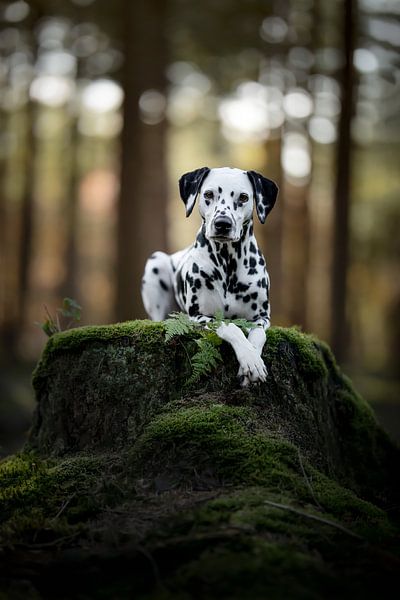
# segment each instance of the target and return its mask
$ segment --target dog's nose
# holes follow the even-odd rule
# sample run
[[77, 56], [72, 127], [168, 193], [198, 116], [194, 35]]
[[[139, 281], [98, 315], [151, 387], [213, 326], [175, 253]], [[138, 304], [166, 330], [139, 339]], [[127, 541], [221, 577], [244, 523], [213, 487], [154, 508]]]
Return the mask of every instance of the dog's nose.
[[232, 222], [230, 218], [228, 217], [220, 216], [222, 217], [217, 217], [214, 222], [214, 224], [215, 230], [217, 234], [226, 235], [229, 233], [232, 228]]

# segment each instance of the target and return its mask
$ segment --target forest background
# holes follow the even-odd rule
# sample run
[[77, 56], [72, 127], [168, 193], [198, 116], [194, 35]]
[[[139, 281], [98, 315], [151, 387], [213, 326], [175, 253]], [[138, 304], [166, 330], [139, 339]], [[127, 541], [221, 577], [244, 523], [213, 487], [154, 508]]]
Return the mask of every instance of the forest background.
[[266, 256], [271, 280], [272, 325], [297, 325], [330, 343], [340, 364], [374, 407], [382, 423], [394, 437], [400, 438], [398, 350], [400, 345], [400, 279], [398, 270], [400, 215], [400, 175], [399, 171], [400, 5], [394, 0], [117, 0], [1, 0], [0, 7], [0, 454], [6, 454], [21, 445], [34, 405], [29, 376], [47, 340], [39, 324], [55, 313], [67, 296], [83, 306], [80, 324], [99, 324], [145, 317], [140, 297], [140, 282], [145, 259], [155, 249], [175, 251], [191, 243], [201, 220], [197, 214], [186, 221], [176, 182], [183, 173], [202, 166], [232, 166], [259, 171], [279, 184], [279, 199], [265, 226], [257, 226], [257, 237]]

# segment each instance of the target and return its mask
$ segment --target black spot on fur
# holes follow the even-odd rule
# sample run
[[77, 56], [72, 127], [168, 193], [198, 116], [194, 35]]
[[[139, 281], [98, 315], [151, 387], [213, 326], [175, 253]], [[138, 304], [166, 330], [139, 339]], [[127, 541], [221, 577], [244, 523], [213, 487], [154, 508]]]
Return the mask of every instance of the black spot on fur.
[[254, 268], [256, 265], [256, 259], [254, 257], [250, 257], [249, 262], [250, 267]]
[[257, 305], [258, 304], [254, 303], [251, 305], [251, 308], [254, 312], [257, 308]]
[[245, 292], [249, 289], [250, 285], [242, 283], [243, 282], [238, 282], [236, 288], [238, 292]]
[[213, 279], [216, 280], [222, 280], [222, 276], [219, 270], [215, 268], [214, 267], [212, 274]]
[[243, 297], [243, 302], [248, 303], [250, 300], [250, 295], [247, 295]]
[[199, 268], [197, 264], [197, 263], [194, 262], [192, 267], [192, 271], [193, 273], [197, 273], [199, 272]]
[[220, 187], [218, 187], [218, 191], [221, 195], [222, 191], [222, 188]]
[[218, 266], [219, 264], [217, 259], [214, 253], [211, 252], [210, 254], [210, 258], [215, 265]]
[[257, 251], [255, 244], [251, 241], [249, 246], [250, 252], [255, 254]]
[[167, 284], [166, 284], [161, 278], [159, 282], [161, 287], [164, 291], [168, 291], [169, 289]]
[[154, 274], [158, 274], [159, 273], [159, 269], [156, 267], [155, 266], [152, 270], [152, 271]]
[[194, 315], [198, 314], [199, 309], [199, 305], [195, 303], [196, 304], [192, 304], [189, 308], [189, 316], [196, 316]]
[[231, 194], [230, 194], [232, 198], [234, 195], [234, 191], [231, 191]]
[[207, 243], [208, 241], [206, 237], [205, 238], [204, 228], [205, 230], [204, 224], [203, 226], [197, 235], [196, 240], [197, 243], [202, 247], [204, 247]]
[[201, 289], [202, 284], [200, 279], [198, 278], [197, 278], [194, 283], [196, 289]]

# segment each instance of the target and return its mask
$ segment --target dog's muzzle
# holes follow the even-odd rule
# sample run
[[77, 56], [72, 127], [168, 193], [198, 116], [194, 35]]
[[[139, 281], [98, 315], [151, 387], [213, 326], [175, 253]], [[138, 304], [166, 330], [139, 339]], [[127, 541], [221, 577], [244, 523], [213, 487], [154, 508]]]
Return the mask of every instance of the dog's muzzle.
[[224, 216], [220, 216], [215, 218], [212, 228], [212, 236], [216, 238], [226, 238], [228, 239], [232, 237], [233, 225], [233, 221], [228, 217]]

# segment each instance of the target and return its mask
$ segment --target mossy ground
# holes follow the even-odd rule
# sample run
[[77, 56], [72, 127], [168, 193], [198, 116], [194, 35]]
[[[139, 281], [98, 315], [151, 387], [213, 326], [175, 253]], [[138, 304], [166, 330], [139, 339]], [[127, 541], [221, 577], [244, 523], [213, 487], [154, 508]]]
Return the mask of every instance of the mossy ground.
[[[105, 328], [85, 328], [56, 336], [50, 341], [34, 377], [40, 408], [28, 449], [0, 463], [1, 548], [0, 589], [7, 600], [22, 596], [18, 581], [26, 581], [23, 598], [137, 598], [145, 600], [305, 598], [375, 598], [383, 585], [395, 580], [399, 565], [398, 531], [393, 506], [398, 502], [395, 478], [398, 452], [375, 422], [373, 414], [339, 370], [326, 346], [296, 330], [274, 328], [269, 332], [265, 357], [269, 370], [268, 384], [240, 391], [233, 376], [237, 367], [228, 348], [223, 349], [227, 364], [192, 390], [183, 384], [193, 341], [163, 343], [163, 325], [140, 322]], [[150, 365], [157, 365], [156, 373], [148, 373]]]

